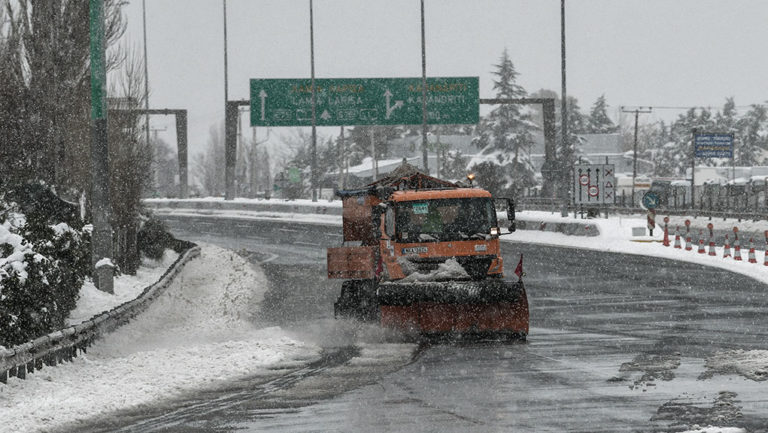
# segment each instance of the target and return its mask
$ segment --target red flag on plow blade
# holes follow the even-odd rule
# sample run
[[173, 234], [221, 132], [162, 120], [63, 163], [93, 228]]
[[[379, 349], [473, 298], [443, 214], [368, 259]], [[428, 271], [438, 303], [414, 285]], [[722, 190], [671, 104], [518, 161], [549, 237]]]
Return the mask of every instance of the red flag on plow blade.
[[404, 163], [388, 177], [359, 190], [337, 191], [343, 202], [343, 222], [344, 246], [328, 249], [328, 277], [344, 279], [339, 297], [334, 306], [334, 316], [380, 322], [382, 326], [429, 336], [446, 334], [463, 336], [491, 334], [525, 339], [529, 330], [529, 315], [527, 297], [523, 282], [522, 255], [515, 271], [518, 281], [505, 280], [499, 238], [502, 234], [496, 214], [497, 207], [506, 208], [510, 233], [515, 229], [513, 199], [494, 199], [489, 192], [479, 188], [467, 187], [431, 177]]
[[525, 275], [523, 269], [523, 253], [522, 255], [521, 253], [519, 262], [514, 272], [518, 277], [520, 281], [522, 278]]

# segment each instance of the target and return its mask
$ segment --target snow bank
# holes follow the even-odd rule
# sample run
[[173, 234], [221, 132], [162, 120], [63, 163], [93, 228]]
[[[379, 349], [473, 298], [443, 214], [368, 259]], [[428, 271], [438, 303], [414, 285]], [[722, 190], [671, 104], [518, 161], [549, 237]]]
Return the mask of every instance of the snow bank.
[[125, 303], [138, 297], [145, 288], [158, 281], [166, 270], [175, 262], [179, 254], [167, 248], [162, 259], [157, 261], [146, 258], [142, 258], [142, 264], [134, 275], [120, 275], [114, 279], [114, 294], [110, 294], [97, 289], [91, 280], [87, 280], [81, 289], [76, 308], [70, 314], [66, 322], [67, 326], [76, 325], [91, 318], [96, 315]]
[[714, 355], [706, 360], [706, 366], [710, 371], [705, 375], [710, 376], [716, 373], [735, 373], [756, 381], [763, 381], [768, 379], [768, 350], [729, 350], [718, 352]]
[[744, 429], [736, 427], [720, 427], [712, 426], [702, 427], [694, 426], [692, 430], [688, 430], [679, 433], [746, 433], [748, 432]]
[[91, 347], [87, 354], [54, 368], [45, 368], [28, 376], [27, 380], [10, 379], [7, 385], [0, 385], [0, 415], [5, 431], [48, 431], [60, 425], [122, 409], [139, 408], [145, 405], [156, 405], [158, 400], [177, 397], [196, 389], [206, 388], [218, 382], [256, 374], [277, 362], [287, 359], [307, 359], [317, 356], [318, 348], [300, 343], [290, 338], [279, 328], [259, 329], [253, 318], [267, 288], [265, 275], [235, 253], [209, 245], [202, 245], [201, 257], [187, 264], [167, 290], [141, 315]]

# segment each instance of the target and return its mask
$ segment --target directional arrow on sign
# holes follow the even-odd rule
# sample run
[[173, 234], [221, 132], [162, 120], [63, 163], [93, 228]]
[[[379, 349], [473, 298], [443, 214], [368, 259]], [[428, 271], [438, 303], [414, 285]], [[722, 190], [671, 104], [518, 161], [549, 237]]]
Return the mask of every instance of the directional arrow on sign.
[[266, 92], [262, 89], [259, 94], [260, 99], [261, 103], [261, 120], [264, 121], [265, 119], [265, 101], [267, 97], [268, 96]]
[[386, 105], [386, 110], [385, 119], [389, 119], [391, 115], [394, 110], [403, 106], [403, 100], [397, 100], [394, 105], [390, 105], [392, 94], [388, 88], [384, 94]]
[[331, 116], [327, 110], [324, 110], [320, 117], [322, 119], [327, 121]]

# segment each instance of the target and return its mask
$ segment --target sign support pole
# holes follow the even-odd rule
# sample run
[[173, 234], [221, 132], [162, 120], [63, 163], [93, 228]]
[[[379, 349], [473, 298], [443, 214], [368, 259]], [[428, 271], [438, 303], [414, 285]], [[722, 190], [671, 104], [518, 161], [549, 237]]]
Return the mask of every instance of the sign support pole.
[[112, 230], [110, 222], [111, 212], [109, 168], [108, 123], [107, 115], [108, 111], [106, 101], [106, 75], [104, 13], [103, 0], [90, 0], [90, 46], [91, 80], [91, 106], [92, 132], [91, 150], [92, 170], [92, 211], [94, 228], [92, 246], [92, 263], [95, 269], [95, 285], [99, 290], [109, 293], [114, 293], [113, 284], [113, 268], [111, 264], [96, 265], [104, 259], [112, 259]]

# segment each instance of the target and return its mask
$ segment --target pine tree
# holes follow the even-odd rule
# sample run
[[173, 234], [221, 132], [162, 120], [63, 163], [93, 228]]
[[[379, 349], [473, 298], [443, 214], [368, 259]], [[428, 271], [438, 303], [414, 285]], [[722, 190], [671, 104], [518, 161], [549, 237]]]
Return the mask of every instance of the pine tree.
[[601, 95], [595, 102], [592, 107], [586, 123], [586, 132], [593, 134], [600, 134], [615, 133], [618, 129], [607, 115], [606, 110], [607, 105], [605, 100], [605, 96]]
[[[472, 141], [481, 151], [481, 157], [470, 162], [470, 169], [477, 172], [478, 184], [489, 189], [495, 194], [512, 193], [535, 184], [533, 167], [530, 157], [530, 149], [533, 142], [531, 132], [538, 128], [531, 120], [530, 110], [515, 104], [504, 104], [497, 107], [481, 120], [478, 130], [479, 135]], [[522, 98], [527, 94], [523, 87], [516, 83], [517, 73], [505, 48], [493, 74], [496, 76], [493, 87], [496, 98]]]
[[768, 120], [768, 112], [765, 106], [761, 105], [752, 105], [749, 111], [747, 111], [741, 120], [740, 131], [738, 134], [740, 143], [735, 156], [737, 165], [744, 166], [751, 166], [763, 164], [766, 160], [762, 156], [763, 151], [768, 150], [768, 128], [766, 124]]

